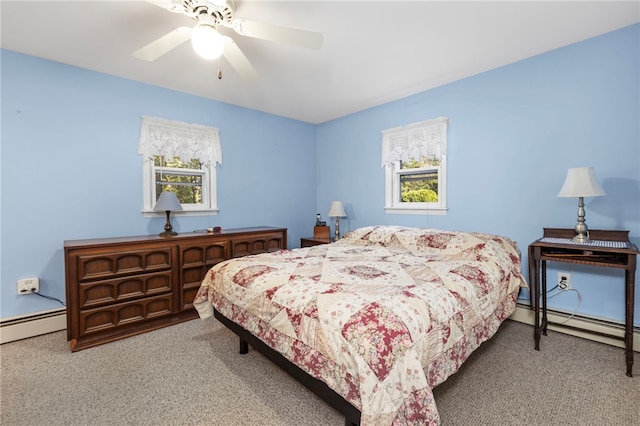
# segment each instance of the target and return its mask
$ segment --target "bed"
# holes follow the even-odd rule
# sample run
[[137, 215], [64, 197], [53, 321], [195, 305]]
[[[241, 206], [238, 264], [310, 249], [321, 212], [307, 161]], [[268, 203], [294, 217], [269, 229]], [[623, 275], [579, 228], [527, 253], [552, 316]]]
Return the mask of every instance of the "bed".
[[519, 289], [527, 286], [521, 274], [520, 252], [515, 242], [498, 235], [393, 226], [371, 226], [353, 230], [335, 243], [231, 259], [216, 265], [208, 272], [193, 302], [202, 319], [214, 316], [239, 335], [241, 352], [246, 352], [248, 344], [264, 353], [345, 415], [345, 424], [376, 425], [436, 425], [441, 422], [431, 390], [453, 374], [479, 345], [493, 336], [501, 324], [514, 310]]

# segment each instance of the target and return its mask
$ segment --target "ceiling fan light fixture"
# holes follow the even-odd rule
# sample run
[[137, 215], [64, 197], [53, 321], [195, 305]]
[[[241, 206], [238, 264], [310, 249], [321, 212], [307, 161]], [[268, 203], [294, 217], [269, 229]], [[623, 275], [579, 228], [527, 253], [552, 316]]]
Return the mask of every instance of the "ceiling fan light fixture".
[[222, 54], [224, 49], [224, 37], [216, 30], [214, 18], [206, 14], [201, 14], [198, 18], [196, 26], [192, 29], [191, 40], [192, 46], [195, 52], [204, 59], [211, 60], [219, 58]]

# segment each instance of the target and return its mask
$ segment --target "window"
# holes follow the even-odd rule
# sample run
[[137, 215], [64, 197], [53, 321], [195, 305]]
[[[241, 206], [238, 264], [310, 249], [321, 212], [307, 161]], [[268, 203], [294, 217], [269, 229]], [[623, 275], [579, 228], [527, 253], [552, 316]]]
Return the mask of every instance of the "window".
[[168, 161], [162, 156], [154, 156], [155, 186], [156, 194], [165, 191], [171, 191], [176, 193], [179, 201], [183, 204], [202, 204], [202, 195], [203, 181], [206, 177], [206, 169], [203, 169], [201, 162], [197, 159], [192, 159], [188, 164], [175, 157], [172, 161]]
[[385, 168], [385, 211], [392, 213], [427, 214], [446, 214], [446, 137], [448, 118], [439, 118], [383, 131], [382, 164]]
[[164, 156], [154, 155], [152, 161], [145, 161], [143, 166], [144, 174], [149, 179], [142, 179], [150, 183], [144, 185], [143, 191], [145, 200], [144, 211], [151, 211], [157, 199], [162, 191], [170, 191], [175, 193], [182, 206], [184, 212], [211, 212], [216, 210], [215, 203], [210, 201], [215, 200], [216, 181], [215, 167], [211, 173], [210, 167], [197, 159], [192, 159], [188, 162], [183, 162], [178, 156], [168, 161]]
[[155, 214], [153, 208], [162, 191], [170, 191], [175, 193], [183, 208], [178, 214], [211, 213], [217, 212], [216, 180], [216, 163], [221, 164], [220, 142], [217, 129], [209, 127], [148, 117], [143, 117], [138, 153], [143, 156], [143, 213], [148, 216]]

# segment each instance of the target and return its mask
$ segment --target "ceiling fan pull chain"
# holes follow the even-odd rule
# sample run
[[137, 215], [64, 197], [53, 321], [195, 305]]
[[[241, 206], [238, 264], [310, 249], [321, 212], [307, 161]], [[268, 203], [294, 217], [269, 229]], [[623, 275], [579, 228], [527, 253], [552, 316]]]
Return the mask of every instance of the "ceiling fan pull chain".
[[219, 65], [217, 75], [218, 79], [221, 80], [222, 78], [222, 61], [220, 57], [219, 59]]

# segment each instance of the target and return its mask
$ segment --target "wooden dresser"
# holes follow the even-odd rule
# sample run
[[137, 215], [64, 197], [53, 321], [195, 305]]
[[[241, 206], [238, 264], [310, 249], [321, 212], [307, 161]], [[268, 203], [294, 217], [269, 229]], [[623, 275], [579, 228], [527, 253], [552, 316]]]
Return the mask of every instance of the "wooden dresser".
[[227, 229], [217, 233], [187, 233], [167, 238], [156, 236], [144, 236], [64, 241], [67, 314], [67, 337], [72, 352], [192, 319], [198, 317], [192, 303], [202, 280], [208, 270], [217, 263], [230, 258], [279, 250], [287, 248], [287, 228], [255, 227], [256, 228]]

